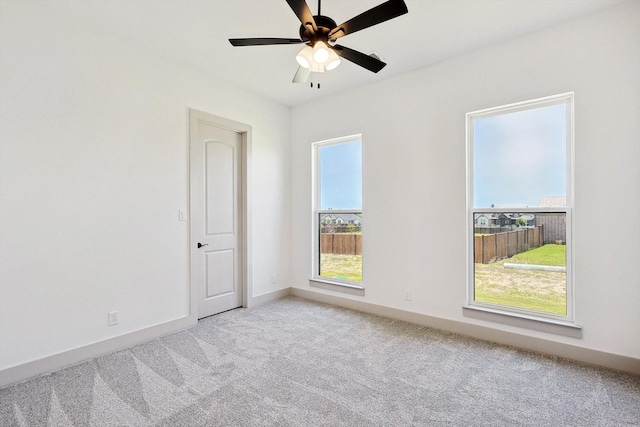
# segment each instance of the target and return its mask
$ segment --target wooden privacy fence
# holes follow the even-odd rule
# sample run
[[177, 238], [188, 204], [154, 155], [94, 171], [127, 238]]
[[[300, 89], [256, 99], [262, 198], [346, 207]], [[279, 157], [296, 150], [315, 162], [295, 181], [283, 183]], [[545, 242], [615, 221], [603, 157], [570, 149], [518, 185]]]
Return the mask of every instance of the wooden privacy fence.
[[536, 227], [526, 228], [505, 232], [488, 235], [474, 236], [474, 262], [486, 264], [491, 262], [510, 257], [514, 255], [542, 245], [544, 242], [544, 226], [538, 226]]
[[321, 253], [345, 254], [356, 255], [362, 255], [362, 234], [344, 233], [320, 233], [320, 247]]

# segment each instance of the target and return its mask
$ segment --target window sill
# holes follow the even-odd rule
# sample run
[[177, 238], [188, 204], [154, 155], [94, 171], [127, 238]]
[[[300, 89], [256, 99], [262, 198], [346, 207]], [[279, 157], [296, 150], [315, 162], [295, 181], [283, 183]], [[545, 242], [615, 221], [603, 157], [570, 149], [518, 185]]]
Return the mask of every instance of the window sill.
[[364, 286], [328, 280], [326, 279], [315, 278], [313, 279], [309, 279], [310, 286], [328, 290], [346, 293], [360, 296], [364, 296]]
[[488, 321], [494, 322], [561, 335], [577, 338], [582, 338], [582, 326], [569, 321], [559, 320], [521, 313], [508, 311], [497, 308], [487, 307], [475, 305], [465, 305], [463, 308], [464, 315], [470, 317]]

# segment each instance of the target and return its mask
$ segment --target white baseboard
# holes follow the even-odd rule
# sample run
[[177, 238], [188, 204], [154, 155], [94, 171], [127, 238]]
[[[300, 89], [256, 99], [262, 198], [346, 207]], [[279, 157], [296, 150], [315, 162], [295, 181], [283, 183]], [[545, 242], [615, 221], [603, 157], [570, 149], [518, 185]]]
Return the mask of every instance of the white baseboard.
[[[193, 326], [197, 324], [196, 316], [189, 316], [174, 320], [147, 328], [73, 349], [32, 361], [0, 370], [0, 387], [23, 381], [35, 376], [56, 371], [95, 357], [123, 349]], [[290, 295], [289, 287], [251, 298], [248, 305], [254, 307]]]
[[[422, 325], [474, 338], [594, 365], [640, 375], [640, 359], [605, 352], [494, 329], [483, 326], [421, 314], [308, 290], [293, 288], [285, 288], [251, 298], [249, 306], [254, 307], [289, 295], [293, 295], [369, 313]], [[198, 320], [194, 317], [188, 316], [120, 336], [101, 341], [29, 362], [0, 370], [0, 387], [23, 381], [32, 377], [61, 369], [101, 355], [116, 351], [196, 325]]]
[[253, 308], [271, 301], [273, 301], [284, 297], [290, 295], [291, 288], [286, 288], [282, 289], [257, 296], [255, 296], [251, 299], [247, 308]]
[[39, 359], [0, 370], [0, 387], [23, 381], [32, 377], [61, 369], [95, 357], [116, 351], [172, 333], [193, 326], [198, 322], [194, 315], [181, 318], [108, 339], [83, 346]]
[[630, 357], [577, 346], [495, 329], [489, 327], [412, 312], [361, 301], [299, 288], [291, 288], [291, 295], [331, 304], [355, 310], [417, 324], [473, 338], [553, 356], [634, 374], [640, 376], [640, 359]]

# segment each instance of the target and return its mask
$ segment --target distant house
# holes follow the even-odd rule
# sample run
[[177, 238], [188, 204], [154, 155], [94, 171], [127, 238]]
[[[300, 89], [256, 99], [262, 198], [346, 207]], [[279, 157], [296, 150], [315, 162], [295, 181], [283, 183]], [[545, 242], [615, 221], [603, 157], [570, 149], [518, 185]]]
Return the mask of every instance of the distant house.
[[514, 225], [518, 222], [513, 218], [512, 214], [508, 213], [500, 213], [495, 215], [496, 216], [495, 225], [501, 227], [507, 227], [513, 225]]
[[475, 227], [501, 227], [524, 226], [535, 226], [535, 215], [528, 213], [525, 214], [521, 213], [506, 213], [502, 212], [500, 213], [478, 213], [474, 215], [474, 221]]
[[534, 214], [526, 213], [528, 214], [520, 214], [518, 218], [519, 219], [521, 219], [525, 221], [525, 226], [535, 226], [536, 224], [536, 218]]
[[335, 225], [342, 226], [346, 226], [351, 224], [357, 227], [361, 226], [362, 222], [362, 217], [355, 214], [349, 213], [335, 214], [320, 214], [320, 220], [322, 224]]
[[475, 226], [478, 227], [488, 227], [492, 225], [492, 214], [476, 214], [475, 221]]

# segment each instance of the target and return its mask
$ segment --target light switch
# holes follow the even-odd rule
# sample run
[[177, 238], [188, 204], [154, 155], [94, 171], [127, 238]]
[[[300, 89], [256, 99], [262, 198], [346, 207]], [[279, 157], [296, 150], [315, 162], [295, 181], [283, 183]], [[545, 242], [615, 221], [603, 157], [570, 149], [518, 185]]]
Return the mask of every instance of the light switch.
[[179, 212], [179, 221], [186, 221], [186, 210], [182, 209], [180, 209]]

